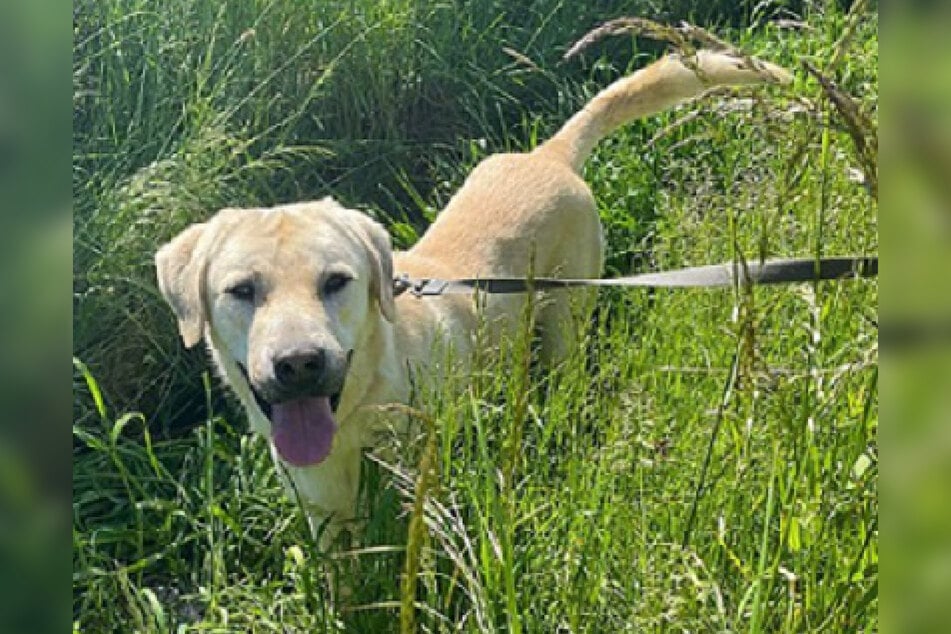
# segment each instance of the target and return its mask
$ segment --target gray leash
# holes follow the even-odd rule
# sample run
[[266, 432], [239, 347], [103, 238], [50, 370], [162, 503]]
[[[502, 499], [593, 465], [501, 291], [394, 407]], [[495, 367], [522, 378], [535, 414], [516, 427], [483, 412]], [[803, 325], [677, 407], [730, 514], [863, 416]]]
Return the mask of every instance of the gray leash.
[[623, 277], [604, 279], [519, 278], [508, 277], [488, 278], [470, 278], [446, 280], [426, 278], [416, 279], [404, 275], [394, 279], [394, 296], [408, 291], [417, 297], [427, 297], [453, 293], [471, 293], [476, 290], [492, 294], [507, 294], [563, 288], [592, 287], [704, 288], [806, 282], [878, 276], [878, 257], [832, 257], [815, 259], [781, 259], [758, 263], [729, 263], [685, 268], [667, 272], [647, 273]]

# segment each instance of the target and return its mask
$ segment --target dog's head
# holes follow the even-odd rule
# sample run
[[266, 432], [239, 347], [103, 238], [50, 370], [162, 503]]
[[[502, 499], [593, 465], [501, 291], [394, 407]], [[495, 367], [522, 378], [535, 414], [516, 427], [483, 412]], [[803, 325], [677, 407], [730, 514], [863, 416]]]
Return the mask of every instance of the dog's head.
[[320, 463], [330, 452], [337, 425], [335, 418], [353, 353], [380, 315], [392, 322], [395, 311], [392, 287], [392, 254], [388, 232], [364, 214], [344, 208], [328, 197], [320, 201], [263, 209], [224, 209], [206, 223], [192, 225], [159, 250], [156, 259], [159, 288], [177, 316], [180, 332], [187, 348], [205, 338], [218, 362], [247, 407], [256, 409], [270, 421], [272, 442], [283, 460], [298, 467]]

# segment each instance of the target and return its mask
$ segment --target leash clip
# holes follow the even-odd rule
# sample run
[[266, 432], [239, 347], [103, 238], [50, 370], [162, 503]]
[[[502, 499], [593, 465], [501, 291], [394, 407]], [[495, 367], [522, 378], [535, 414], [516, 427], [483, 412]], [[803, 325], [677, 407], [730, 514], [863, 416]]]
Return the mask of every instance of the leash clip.
[[410, 279], [407, 274], [401, 274], [393, 279], [393, 293], [394, 297], [398, 296], [413, 287], [413, 283]]
[[449, 281], [425, 278], [418, 280], [411, 290], [414, 296], [418, 297], [442, 295], [449, 285]]
[[435, 296], [442, 295], [449, 286], [449, 281], [426, 278], [415, 280], [404, 274], [393, 279], [394, 289], [394, 296], [398, 296], [404, 292], [408, 291], [417, 298], [428, 296]]

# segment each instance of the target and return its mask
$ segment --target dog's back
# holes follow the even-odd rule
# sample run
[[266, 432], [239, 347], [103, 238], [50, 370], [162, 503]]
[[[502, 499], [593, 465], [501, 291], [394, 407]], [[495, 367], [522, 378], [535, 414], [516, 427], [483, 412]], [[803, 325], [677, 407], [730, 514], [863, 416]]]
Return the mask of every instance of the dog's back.
[[[779, 66], [722, 52], [702, 51], [688, 58], [673, 54], [606, 87], [578, 112], [555, 135], [530, 153], [492, 155], [480, 163], [419, 242], [400, 259], [425, 278], [428, 265], [436, 267], [431, 277], [447, 275], [462, 277], [523, 276], [531, 272], [538, 277], [598, 277], [603, 267], [602, 232], [594, 198], [580, 175], [585, 161], [598, 142], [624, 123], [665, 110], [714, 86], [763, 83], [787, 83], [792, 78]], [[542, 330], [543, 352], [557, 359], [565, 354], [565, 325], [571, 313], [563, 292], [541, 309], [538, 319]], [[487, 322], [513, 323], [512, 315], [518, 315], [524, 299], [517, 296], [493, 296], [486, 301]]]
[[[500, 154], [488, 157], [475, 168], [465, 183], [410, 253], [440, 261], [447, 259], [462, 268], [465, 275], [524, 275], [535, 242], [535, 275], [570, 274], [559, 258], [548, 258], [545, 252], [563, 242], [550, 233], [572, 232], [570, 243], [587, 248], [585, 241], [598, 237], [570, 220], [574, 211], [590, 214], [596, 206], [586, 184], [579, 177], [587, 157], [598, 142], [623, 124], [662, 111], [715, 86], [763, 83], [787, 83], [791, 79], [787, 71], [775, 65], [722, 52], [702, 51], [687, 59], [673, 54], [606, 87], [546, 142], [528, 154]], [[583, 272], [596, 275], [600, 270]]]

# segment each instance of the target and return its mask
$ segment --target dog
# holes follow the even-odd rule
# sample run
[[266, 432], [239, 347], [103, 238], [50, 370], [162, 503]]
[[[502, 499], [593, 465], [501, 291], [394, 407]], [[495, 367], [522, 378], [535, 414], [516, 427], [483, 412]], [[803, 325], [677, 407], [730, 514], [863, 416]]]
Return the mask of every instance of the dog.
[[[362, 449], [373, 440], [382, 405], [407, 402], [411, 395], [411, 372], [436, 372], [433, 351], [448, 346], [463, 365], [475, 345], [474, 332], [485, 327], [480, 345], [493, 345], [518, 329], [526, 296], [514, 295], [415, 297], [408, 293], [394, 297], [394, 274], [441, 279], [534, 276], [599, 277], [604, 257], [602, 230], [593, 195], [581, 175], [584, 162], [600, 139], [627, 122], [661, 111], [714, 86], [790, 82], [790, 75], [778, 66], [724, 52], [700, 51], [691, 56], [671, 55], [608, 86], [572, 117], [553, 137], [530, 152], [491, 155], [480, 163], [413, 248], [394, 254], [386, 229], [366, 215], [338, 204], [332, 198], [260, 209], [223, 209], [205, 223], [192, 225], [159, 249], [155, 257], [159, 289], [175, 314], [185, 347], [204, 339], [217, 368], [242, 403], [252, 429], [268, 437], [273, 457], [306, 509], [309, 522], [326, 547], [354, 516]], [[565, 292], [554, 292], [536, 304], [540, 355], [546, 363], [557, 363], [568, 351], [572, 306]]]

